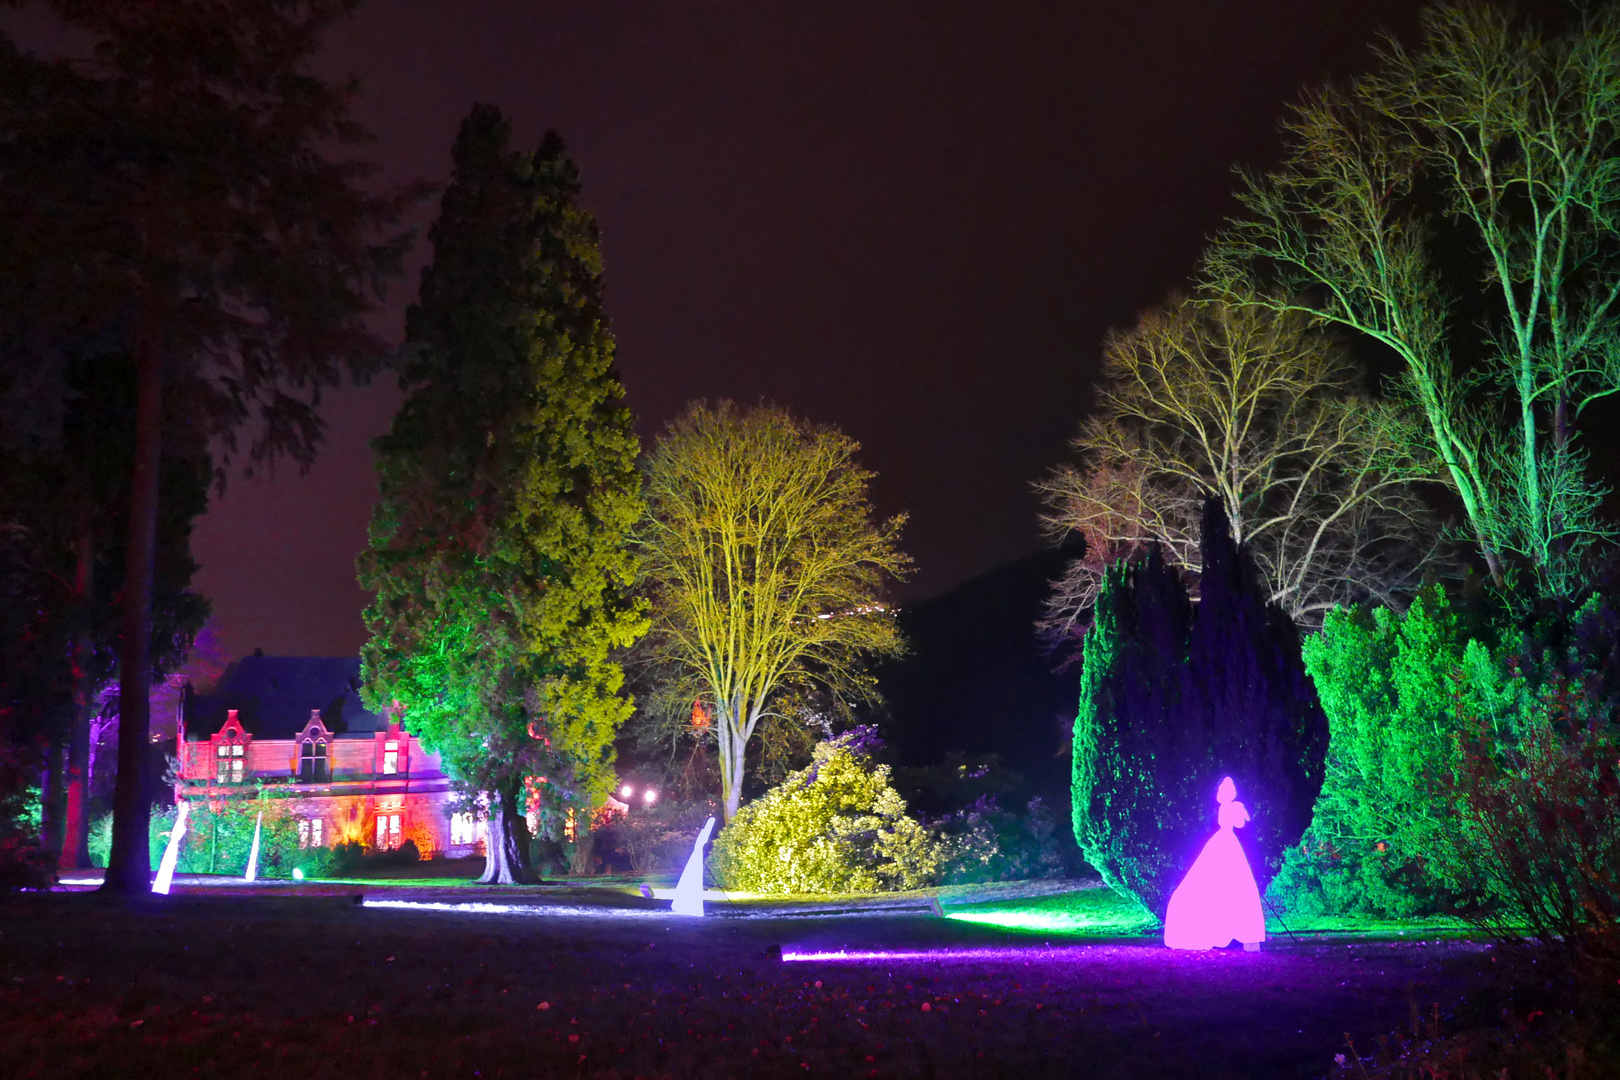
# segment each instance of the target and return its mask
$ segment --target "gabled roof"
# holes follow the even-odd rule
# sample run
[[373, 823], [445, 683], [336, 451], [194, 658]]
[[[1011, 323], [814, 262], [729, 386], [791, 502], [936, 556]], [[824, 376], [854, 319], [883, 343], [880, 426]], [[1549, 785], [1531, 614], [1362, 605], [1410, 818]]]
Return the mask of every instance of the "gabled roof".
[[227, 719], [228, 710], [237, 709], [240, 723], [255, 739], [291, 739], [307, 725], [312, 710], [319, 710], [326, 728], [340, 735], [365, 735], [387, 729], [387, 719], [364, 708], [360, 699], [360, 659], [337, 657], [273, 657], [256, 654], [231, 663], [210, 695], [188, 695], [185, 710], [187, 740], [205, 739], [217, 732]]

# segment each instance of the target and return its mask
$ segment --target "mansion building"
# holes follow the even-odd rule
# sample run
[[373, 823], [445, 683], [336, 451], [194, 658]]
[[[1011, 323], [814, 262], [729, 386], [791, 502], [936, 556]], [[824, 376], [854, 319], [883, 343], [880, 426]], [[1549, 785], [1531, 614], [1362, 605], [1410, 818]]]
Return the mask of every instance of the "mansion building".
[[212, 803], [257, 797], [261, 786], [291, 801], [301, 844], [320, 847], [356, 840], [368, 849], [390, 850], [412, 839], [423, 857], [482, 854], [482, 830], [471, 813], [452, 813], [452, 786], [436, 755], [425, 750], [397, 717], [370, 712], [360, 703], [360, 663], [357, 658], [271, 657], [256, 652], [229, 665], [212, 694], [197, 694], [187, 685], [180, 704], [176, 798]]

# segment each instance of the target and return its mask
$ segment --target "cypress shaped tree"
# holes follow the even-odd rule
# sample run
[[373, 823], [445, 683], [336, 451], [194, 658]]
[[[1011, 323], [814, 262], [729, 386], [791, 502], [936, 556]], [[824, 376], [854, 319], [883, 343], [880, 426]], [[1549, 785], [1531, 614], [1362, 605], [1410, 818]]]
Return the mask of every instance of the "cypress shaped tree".
[[1190, 680], [1199, 693], [1205, 723], [1214, 736], [1212, 771], [1200, 778], [1203, 810], [1211, 821], [1219, 779], [1230, 774], [1253, 818], [1239, 834], [1257, 876], [1267, 879], [1279, 869], [1285, 849], [1298, 842], [1307, 827], [1324, 778], [1328, 723], [1303, 664], [1301, 638], [1292, 620], [1280, 606], [1269, 602], [1253, 560], [1233, 542], [1228, 518], [1218, 500], [1206, 501], [1201, 538], [1202, 570], [1197, 611], [1189, 655]]
[[509, 882], [530, 877], [525, 786], [540, 786], [547, 830], [555, 833], [569, 809], [585, 819], [613, 784], [613, 737], [631, 709], [616, 656], [645, 630], [645, 619], [629, 592], [636, 569], [626, 538], [643, 511], [636, 468], [638, 445], [613, 362], [613, 343], [601, 310], [601, 264], [595, 220], [577, 205], [579, 173], [553, 132], [534, 154], [511, 150], [509, 124], [496, 108], [480, 105], [464, 121], [454, 151], [454, 175], [432, 233], [435, 255], [407, 321], [407, 357], [400, 381], [409, 394], [389, 433], [376, 441], [381, 494], [360, 568], [362, 584], [378, 593], [366, 616], [372, 635], [363, 656], [369, 697], [379, 707], [403, 706], [407, 720], [466, 792], [485, 795], [489, 816], [485, 881]]
[[1203, 774], [1211, 746], [1188, 682], [1186, 659], [1192, 623], [1192, 607], [1176, 570], [1166, 564], [1156, 544], [1141, 561], [1117, 561], [1108, 568], [1084, 642], [1080, 701], [1074, 728], [1072, 810], [1076, 839], [1086, 859], [1112, 888], [1161, 916], [1184, 848], [1195, 842], [1203, 819], [1190, 796], [1189, 772]]
[[1221, 777], [1231, 775], [1254, 818], [1243, 839], [1259, 878], [1276, 869], [1286, 848], [1301, 838], [1322, 782], [1327, 723], [1303, 668], [1298, 632], [1284, 611], [1267, 602], [1249, 557], [1233, 544], [1223, 509], [1214, 501], [1206, 505], [1201, 543], [1204, 570], [1196, 612], [1177, 571], [1167, 566], [1155, 545], [1141, 561], [1118, 561], [1108, 569], [1084, 643], [1080, 699], [1073, 746], [1073, 822], [1081, 852], [1110, 886], [1162, 917], [1171, 892], [1215, 827], [1215, 792]]

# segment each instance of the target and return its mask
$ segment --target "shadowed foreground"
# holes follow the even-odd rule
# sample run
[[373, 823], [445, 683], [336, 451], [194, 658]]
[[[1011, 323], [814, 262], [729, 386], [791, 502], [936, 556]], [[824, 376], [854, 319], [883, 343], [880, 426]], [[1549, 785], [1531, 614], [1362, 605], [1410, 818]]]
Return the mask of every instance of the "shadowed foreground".
[[[681, 919], [642, 907], [588, 916], [490, 916], [358, 907], [347, 897], [178, 896], [128, 908], [82, 893], [0, 899], [0, 1072], [13, 1077], [514, 1077], [1029, 1076], [1258, 1078], [1321, 1076], [1349, 1031], [1359, 1040], [1398, 1026], [1416, 1002], [1452, 1001], [1487, 960], [1478, 948], [1460, 943], [1268, 944], [1266, 952], [1173, 953], [1145, 940], [1067, 945], [923, 915]], [[935, 952], [954, 948], [958, 958], [780, 961], [776, 955], [836, 950]]]

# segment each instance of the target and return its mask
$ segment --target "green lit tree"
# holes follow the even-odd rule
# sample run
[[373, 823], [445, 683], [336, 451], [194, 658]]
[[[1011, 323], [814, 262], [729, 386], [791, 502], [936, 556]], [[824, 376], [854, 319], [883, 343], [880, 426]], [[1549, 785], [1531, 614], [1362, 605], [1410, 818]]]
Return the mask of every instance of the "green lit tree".
[[[1523, 567], [1541, 592], [1568, 597], [1583, 583], [1583, 556], [1611, 531], [1597, 515], [1602, 489], [1588, 473], [1576, 426], [1584, 407], [1620, 389], [1620, 253], [1613, 241], [1620, 219], [1620, 78], [1612, 58], [1620, 48], [1620, 14], [1607, 7], [1588, 8], [1569, 32], [1549, 36], [1490, 6], [1442, 5], [1424, 13], [1422, 42], [1415, 50], [1387, 40], [1378, 69], [1346, 94], [1323, 90], [1293, 109], [1286, 164], [1270, 176], [1248, 176], [1239, 195], [1243, 210], [1215, 240], [1206, 262], [1206, 284], [1237, 302], [1294, 310], [1365, 335], [1391, 349], [1403, 364], [1396, 390], [1410, 413], [1409, 437], [1458, 495], [1478, 551], [1499, 583]], [[1479, 257], [1460, 273], [1445, 273], [1444, 262], [1463, 250]]]
[[9, 229], [0, 262], [0, 303], [31, 312], [39, 340], [114, 338], [134, 359], [136, 376], [126, 412], [134, 418], [121, 597], [119, 766], [106, 890], [129, 894], [149, 891], [147, 762], [154, 592], [165, 451], [189, 451], [200, 468], [211, 445], [227, 463], [245, 426], [253, 433], [245, 451], [252, 462], [286, 455], [307, 466], [322, 433], [317, 409], [321, 388], [373, 371], [382, 349], [362, 323], [384, 281], [397, 267], [406, 237], [379, 237], [397, 217], [400, 200], [361, 191], [365, 167], [327, 156], [367, 137], [347, 114], [352, 87], [331, 85], [308, 72], [325, 26], [354, 9], [357, 0], [176, 0], [155, 5], [114, 0], [50, 0], [48, 7], [89, 44], [86, 58], [45, 63], [0, 43], [0, 128], [6, 133], [0, 163], [0, 209]]
[[479, 105], [463, 123], [454, 150], [454, 173], [431, 234], [436, 256], [423, 275], [420, 302], [409, 309], [402, 386], [409, 394], [389, 433], [376, 441], [381, 497], [373, 516], [370, 545], [360, 560], [360, 582], [378, 594], [366, 614], [372, 636], [362, 652], [368, 695], [378, 707], [401, 706], [409, 723], [467, 792], [484, 794], [489, 816], [485, 882], [513, 882], [531, 875], [524, 799], [526, 782], [538, 785], [546, 829], [557, 836], [563, 814], [586, 818], [613, 785], [613, 739], [631, 710], [616, 657], [646, 630], [642, 608], [629, 596], [637, 568], [627, 538], [643, 511], [636, 465], [638, 444], [613, 364], [613, 342], [601, 309], [601, 264], [596, 223], [578, 204], [578, 171], [554, 132], [532, 153], [511, 150], [509, 123], [496, 108]]
[[871, 474], [855, 464], [858, 444], [831, 427], [815, 426], [770, 406], [744, 411], [724, 401], [715, 407], [699, 402], [671, 426], [647, 462], [648, 515], [642, 537], [653, 604], [652, 652], [714, 716], [725, 820], [735, 819], [740, 804], [747, 746], [764, 720], [801, 717], [805, 709], [837, 711], [848, 701], [875, 693], [865, 661], [900, 653], [903, 641], [883, 600], [885, 578], [904, 574], [910, 561], [895, 547], [903, 518], [876, 522], [866, 493]]

